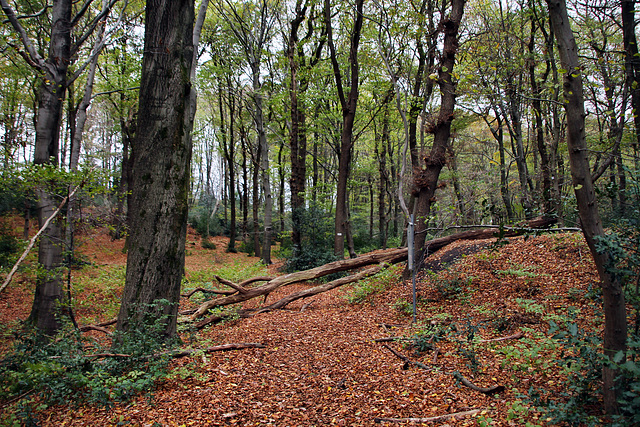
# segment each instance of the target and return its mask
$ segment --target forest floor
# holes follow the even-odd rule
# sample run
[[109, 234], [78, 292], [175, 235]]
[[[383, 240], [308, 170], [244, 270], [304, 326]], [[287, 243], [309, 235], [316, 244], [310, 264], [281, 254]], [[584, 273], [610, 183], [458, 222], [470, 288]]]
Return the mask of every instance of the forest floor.
[[[396, 266], [380, 278], [342, 287], [304, 300], [295, 301], [286, 308], [212, 326], [182, 337], [196, 349], [226, 343], [260, 343], [265, 346], [182, 358], [171, 362], [172, 375], [148, 395], [109, 408], [65, 406], [49, 408], [38, 414], [42, 426], [204, 426], [208, 425], [339, 426], [370, 426], [379, 418], [426, 418], [477, 410], [459, 418], [440, 419], [439, 425], [546, 425], [545, 416], [533, 408], [521, 397], [533, 389], [556, 397], [563, 391], [565, 376], [555, 362], [561, 351], [548, 333], [550, 319], [561, 325], [567, 318], [590, 330], [600, 329], [601, 319], [593, 294], [599, 280], [588, 250], [580, 234], [548, 234], [515, 238], [495, 247], [495, 240], [453, 243], [428, 259], [433, 272], [420, 273], [416, 280], [418, 296], [417, 323], [411, 323], [411, 282], [401, 281], [402, 266]], [[112, 242], [104, 230], [83, 232], [80, 249], [89, 265], [72, 272], [78, 324], [92, 324], [115, 317], [123, 282], [126, 258], [122, 251], [123, 241]], [[212, 275], [262, 275], [266, 271], [253, 256], [225, 253], [227, 240], [221, 237], [211, 238], [217, 249], [202, 249], [199, 237], [190, 231], [187, 241], [186, 287], [194, 287], [213, 280]], [[32, 298], [32, 277], [23, 272], [0, 296], [0, 352], [7, 352], [13, 336], [8, 331], [28, 315]], [[479, 387], [504, 386], [504, 391], [489, 396], [461, 384], [459, 374]], [[270, 303], [309, 284], [294, 284], [279, 289], [267, 297]], [[198, 296], [181, 300], [181, 308], [198, 306]], [[280, 275], [278, 262], [269, 268], [270, 275]], [[260, 301], [246, 301], [245, 306], [255, 307]], [[104, 335], [93, 330], [90, 334], [102, 340]], [[400, 337], [396, 341], [376, 342], [389, 337]], [[406, 364], [391, 349], [409, 360]], [[238, 282], [242, 277], [225, 277]], [[493, 340], [516, 335], [513, 339]]]

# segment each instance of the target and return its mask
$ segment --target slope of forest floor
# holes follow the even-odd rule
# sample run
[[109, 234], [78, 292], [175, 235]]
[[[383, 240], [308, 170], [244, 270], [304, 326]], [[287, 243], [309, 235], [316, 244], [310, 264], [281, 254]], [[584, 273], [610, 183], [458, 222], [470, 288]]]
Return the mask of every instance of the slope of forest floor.
[[[234, 425], [315, 426], [371, 426], [377, 418], [424, 418], [474, 410], [479, 412], [440, 422], [447, 425], [545, 425], [542, 414], [530, 408], [522, 396], [532, 390], [558, 395], [565, 377], [553, 362], [560, 356], [548, 333], [550, 319], [560, 324], [569, 318], [588, 330], [600, 328], [600, 316], [593, 294], [597, 284], [597, 275], [588, 250], [580, 234], [549, 234], [516, 238], [496, 247], [495, 240], [453, 243], [428, 259], [436, 273], [426, 271], [417, 277], [418, 303], [417, 324], [411, 322], [411, 282], [401, 282], [401, 266], [395, 266], [380, 278], [335, 289], [291, 304], [286, 308], [212, 326], [182, 338], [196, 348], [227, 343], [262, 343], [264, 347], [208, 354], [173, 360], [171, 378], [163, 382], [152, 395], [135, 398], [132, 402], [109, 407], [51, 407], [38, 415], [43, 426], [119, 425], [162, 426]], [[115, 316], [127, 258], [122, 252], [122, 242], [111, 242], [106, 232], [85, 232], [81, 250], [88, 265], [74, 272], [77, 323], [92, 324]], [[219, 237], [211, 239], [217, 249], [204, 250], [197, 235], [189, 233], [187, 246], [187, 285], [211, 279], [206, 275], [247, 273], [245, 278], [259, 273], [258, 258], [225, 253], [226, 239]], [[29, 313], [32, 296], [32, 277], [23, 272], [0, 296], [1, 352], [8, 350], [12, 337], [8, 331]], [[479, 387], [504, 386], [503, 392], [487, 395], [460, 384], [460, 375]], [[270, 303], [309, 284], [283, 286], [267, 298]], [[181, 308], [198, 305], [196, 297], [181, 301]], [[263, 300], [244, 303], [253, 308]], [[277, 264], [268, 269], [276, 276]], [[99, 332], [91, 331], [99, 340], [103, 338]], [[409, 358], [406, 364], [397, 354]], [[397, 340], [376, 342], [393, 337]]]

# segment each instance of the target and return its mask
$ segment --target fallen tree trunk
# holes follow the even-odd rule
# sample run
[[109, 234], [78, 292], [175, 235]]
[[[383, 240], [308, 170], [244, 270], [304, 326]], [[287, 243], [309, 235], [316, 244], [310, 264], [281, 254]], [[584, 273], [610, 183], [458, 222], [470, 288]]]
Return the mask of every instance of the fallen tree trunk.
[[284, 298], [268, 306], [255, 310], [251, 309], [241, 310], [215, 314], [195, 323], [194, 326], [197, 330], [212, 323], [216, 323], [227, 319], [231, 317], [235, 314], [241, 317], [251, 317], [257, 314], [283, 308], [290, 303], [298, 299], [304, 298], [318, 294], [361, 279], [375, 274], [382, 270], [384, 266], [380, 265], [368, 269], [354, 275], [337, 279], [328, 283], [291, 294]]
[[202, 304], [198, 309], [190, 318], [194, 320], [205, 315], [208, 310], [216, 307], [238, 303], [260, 296], [266, 295], [282, 286], [316, 279], [331, 274], [354, 269], [366, 266], [373, 264], [386, 263], [394, 264], [406, 260], [407, 256], [407, 248], [397, 248], [386, 250], [378, 251], [363, 255], [353, 259], [341, 260], [311, 269], [284, 275], [275, 278], [262, 285], [249, 289], [244, 292], [208, 301]]
[[291, 294], [268, 306], [262, 308], [257, 311], [256, 314], [277, 309], [281, 309], [285, 307], [290, 303], [296, 300], [309, 297], [347, 284], [355, 282], [367, 277], [377, 274], [385, 268], [383, 265], [378, 265], [353, 275], [337, 279], [328, 283], [307, 289]]
[[[356, 258], [336, 261], [311, 269], [288, 274], [274, 278], [262, 277], [247, 280], [239, 284], [229, 285], [238, 292], [230, 295], [205, 302], [190, 316], [192, 321], [204, 316], [208, 310], [218, 307], [243, 302], [261, 296], [266, 296], [275, 290], [283, 286], [315, 279], [331, 274], [355, 269], [375, 264], [386, 263], [393, 264], [407, 260], [408, 253], [407, 248], [392, 248], [394, 249], [381, 250], [362, 255]], [[472, 230], [431, 240], [425, 243], [425, 254], [428, 255], [457, 240], [472, 240], [492, 238], [497, 234], [495, 229]], [[557, 221], [553, 218], [538, 217], [527, 222], [521, 227], [504, 227], [500, 233], [501, 237], [510, 237], [520, 235], [532, 230], [549, 227]], [[269, 279], [265, 284], [252, 288], [245, 288], [247, 283]], [[330, 287], [324, 289], [316, 286], [314, 292], [319, 293], [334, 288]], [[222, 283], [229, 284], [230, 282], [217, 278]]]
[[[485, 228], [487, 229], [471, 230], [442, 237], [431, 240], [425, 243], [425, 257], [454, 242], [460, 240], [478, 240], [496, 237], [501, 233], [494, 228]], [[541, 229], [547, 228], [557, 222], [556, 218], [538, 217], [528, 221], [521, 227], [504, 227], [501, 237], [512, 237]]]

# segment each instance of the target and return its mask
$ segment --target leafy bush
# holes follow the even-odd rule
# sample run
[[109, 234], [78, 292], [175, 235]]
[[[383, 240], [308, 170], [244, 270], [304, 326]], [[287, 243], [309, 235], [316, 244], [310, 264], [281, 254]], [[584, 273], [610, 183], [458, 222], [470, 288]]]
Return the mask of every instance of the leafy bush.
[[441, 300], [447, 300], [456, 298], [463, 294], [466, 288], [468, 288], [471, 284], [472, 279], [458, 273], [454, 273], [450, 276], [442, 276], [438, 274], [431, 273], [434, 289]]
[[203, 205], [199, 205], [189, 209], [188, 223], [196, 230], [198, 234], [204, 238], [212, 236], [228, 234], [228, 227], [222, 218], [217, 215], [211, 217], [209, 208]]
[[[108, 406], [117, 401], [127, 401], [139, 393], [153, 390], [158, 381], [167, 377], [170, 357], [168, 350], [176, 343], [162, 337], [163, 323], [161, 319], [149, 325], [141, 325], [115, 337], [113, 348], [104, 348], [96, 342], [86, 338], [78, 331], [70, 327], [65, 328], [54, 341], [43, 343], [39, 337], [33, 334], [23, 336], [10, 354], [0, 361], [0, 400], [16, 399], [18, 403], [16, 412], [25, 424], [34, 423], [34, 412], [55, 404], [69, 404], [76, 405], [84, 403]], [[32, 407], [37, 400], [39, 407]], [[112, 356], [103, 357], [104, 353]]]
[[201, 244], [202, 248], [206, 249], [210, 249], [212, 250], [216, 249], [216, 244], [208, 239], [209, 238], [203, 238]]
[[11, 231], [8, 226], [0, 222], [0, 268], [10, 268], [15, 261], [15, 256], [19, 250], [20, 246], [19, 240], [15, 237]]
[[333, 253], [333, 224], [330, 216], [321, 208], [315, 205], [306, 210], [297, 210], [292, 216], [294, 221], [299, 224], [301, 235], [301, 244], [300, 248], [292, 247], [284, 269], [288, 272], [304, 270], [316, 267], [333, 261], [337, 259]]

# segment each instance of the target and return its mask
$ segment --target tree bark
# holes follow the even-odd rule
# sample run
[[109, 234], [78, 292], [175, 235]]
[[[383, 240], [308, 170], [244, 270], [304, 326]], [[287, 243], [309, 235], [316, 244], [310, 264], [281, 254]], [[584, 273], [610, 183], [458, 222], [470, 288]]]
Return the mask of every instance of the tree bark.
[[[585, 126], [585, 116], [581, 67], [579, 62], [577, 45], [571, 28], [565, 0], [547, 0], [551, 23], [557, 40], [561, 62], [565, 72], [563, 79], [564, 103], [567, 119], [567, 141], [573, 186], [575, 192], [583, 233], [596, 265], [601, 282], [605, 320], [604, 333], [604, 352], [610, 359], [619, 351], [626, 351], [627, 332], [625, 298], [620, 282], [606, 270], [610, 254], [599, 252], [596, 248], [596, 239], [605, 234], [598, 210], [598, 205], [591, 176], [587, 153]], [[605, 409], [608, 414], [614, 414], [618, 412], [617, 395], [622, 391], [617, 389], [615, 381], [616, 371], [608, 367], [603, 367], [603, 392]]]
[[160, 322], [164, 337], [175, 336], [177, 311], [184, 264], [191, 154], [191, 125], [190, 108], [191, 86], [190, 75], [193, 59], [194, 0], [148, 0], [146, 5], [144, 53], [137, 128], [135, 137], [132, 196], [130, 210], [130, 235], [125, 286], [118, 318], [117, 329], [122, 332], [135, 328], [143, 328]]
[[[49, 165], [58, 166], [59, 142], [63, 102], [67, 85], [67, 71], [70, 60], [71, 38], [71, 18], [72, 2], [68, 0], [54, 1], [51, 11], [51, 36], [49, 48], [49, 54], [39, 90], [34, 161], [35, 165]], [[37, 279], [33, 305], [28, 321], [34, 325], [38, 331], [48, 336], [55, 334], [62, 326], [60, 315], [63, 296], [62, 282], [63, 238], [62, 221], [52, 221], [41, 237], [38, 253], [38, 261], [42, 269]], [[41, 188], [36, 191], [38, 199], [37, 204], [38, 225], [41, 229], [56, 209], [55, 183], [51, 182], [48, 189]]]
[[433, 201], [440, 172], [446, 161], [446, 153], [450, 142], [451, 126], [454, 116], [456, 83], [452, 76], [458, 45], [458, 32], [464, 9], [465, 0], [452, 0], [452, 8], [449, 17], [443, 19], [441, 26], [444, 32], [444, 37], [442, 57], [438, 72], [438, 82], [441, 94], [440, 112], [433, 130], [434, 140], [430, 154], [422, 159], [423, 163], [422, 168], [415, 171], [414, 176], [414, 185], [417, 190], [417, 196], [415, 208], [415, 216], [417, 223], [415, 229], [416, 236], [415, 241], [416, 252], [415, 256], [416, 268], [420, 269], [424, 261], [424, 243], [426, 236], [426, 220], [430, 212], [430, 208]]
[[329, 0], [325, 0], [325, 23], [327, 28], [328, 44], [330, 48], [330, 55], [341, 107], [343, 120], [339, 152], [338, 179], [336, 195], [336, 202], [334, 248], [334, 254], [339, 258], [344, 258], [344, 245], [348, 230], [347, 184], [350, 172], [353, 143], [353, 130], [359, 93], [359, 69], [358, 52], [363, 22], [363, 6], [364, 0], [356, 0], [354, 22], [350, 42], [350, 52], [349, 56], [350, 70], [349, 82], [350, 86], [348, 97], [345, 97], [342, 77], [333, 40], [333, 32], [331, 26], [331, 9]]

